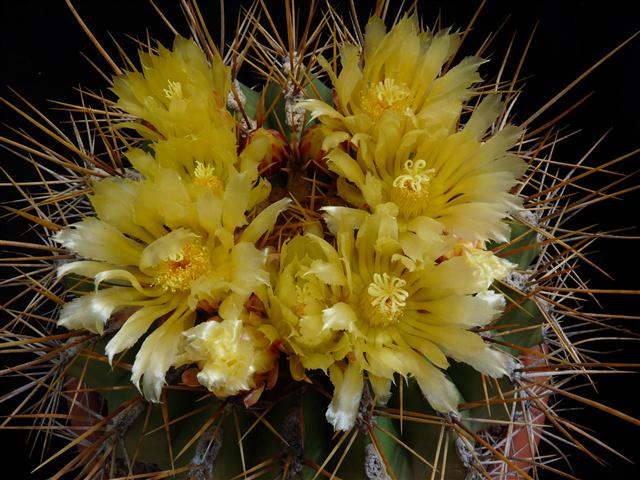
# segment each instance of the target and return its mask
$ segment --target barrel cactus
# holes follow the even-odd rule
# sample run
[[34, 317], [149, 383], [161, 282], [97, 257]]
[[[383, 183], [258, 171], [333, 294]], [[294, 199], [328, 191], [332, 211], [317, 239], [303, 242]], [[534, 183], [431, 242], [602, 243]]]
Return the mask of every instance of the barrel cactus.
[[[3, 399], [22, 398], [3, 426], [8, 429], [30, 418], [34, 429], [62, 434], [67, 444], [43, 456], [41, 467], [64, 459], [55, 478], [313, 479], [540, 478], [545, 471], [562, 472], [562, 451], [540, 453], [545, 442], [569, 444], [592, 456], [585, 444], [598, 438], [561, 417], [555, 403], [566, 397], [638, 425], [640, 421], [568, 389], [569, 380], [624, 366], [598, 362], [583, 345], [590, 333], [573, 334], [576, 323], [605, 327], [600, 315], [580, 311], [580, 300], [593, 293], [574, 270], [587, 260], [582, 251], [599, 234], [571, 227], [572, 212], [609, 195], [616, 182], [593, 192], [579, 182], [616, 164], [584, 169], [552, 159], [558, 136], [552, 121], [540, 129], [512, 121], [520, 79], [483, 79], [479, 72], [487, 57], [456, 55], [468, 31], [424, 27], [415, 8], [393, 12], [392, 2], [381, 1], [362, 19], [349, 20], [331, 5], [312, 6], [308, 22], [286, 1], [286, 35], [278, 32], [263, 1], [244, 11], [229, 49], [213, 41], [197, 3], [183, 1], [191, 35], [177, 35], [171, 45], [140, 41], [138, 58], [113, 59], [101, 48], [111, 67], [107, 95], [83, 93], [79, 105], [71, 105], [72, 135], [19, 107], [15, 109], [59, 144], [55, 151], [26, 134], [2, 141], [34, 166], [40, 181], [19, 189], [25, 206], [9, 209], [39, 228], [41, 243], [4, 243], [37, 254], [2, 260], [17, 272], [7, 284], [22, 286], [33, 298], [20, 310], [5, 307], [13, 316], [2, 331], [2, 348], [24, 357], [2, 373], [21, 375], [25, 385]], [[256, 71], [255, 84], [242, 81], [244, 69]]]

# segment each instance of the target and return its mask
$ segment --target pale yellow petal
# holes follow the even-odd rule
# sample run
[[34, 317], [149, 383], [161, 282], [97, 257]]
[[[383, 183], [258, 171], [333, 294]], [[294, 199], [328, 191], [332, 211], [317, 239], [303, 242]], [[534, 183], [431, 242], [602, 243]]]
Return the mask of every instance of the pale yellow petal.
[[359, 186], [361, 186], [364, 182], [365, 176], [362, 169], [352, 157], [341, 149], [337, 148], [327, 154], [326, 158], [329, 169]]
[[266, 250], [258, 250], [253, 243], [241, 242], [235, 245], [231, 253], [231, 259], [233, 266], [233, 272], [230, 286], [233, 291], [248, 296], [258, 286], [262, 284], [267, 284], [269, 280], [268, 273], [264, 268], [267, 256]]
[[339, 112], [324, 102], [320, 100], [313, 99], [310, 99], [299, 102], [299, 106], [300, 105], [311, 112], [311, 118], [314, 119], [320, 117], [337, 118], [341, 118], [342, 116]]
[[104, 262], [88, 261], [77, 261], [65, 263], [59, 266], [56, 271], [58, 279], [66, 275], [73, 274], [89, 278], [93, 278], [100, 273], [113, 269], [113, 265]]
[[249, 209], [264, 201], [268, 198], [271, 191], [271, 185], [269, 181], [261, 177], [256, 184], [252, 189], [250, 193], [247, 208]]
[[254, 243], [258, 241], [262, 235], [273, 228], [279, 214], [283, 212], [291, 204], [291, 199], [283, 198], [264, 209], [247, 227], [241, 236], [241, 241], [244, 241]]
[[391, 379], [375, 376], [377, 375], [368, 374], [368, 379], [371, 385], [375, 398], [376, 403], [379, 405], [386, 405], [392, 394], [391, 389], [392, 382]]
[[413, 366], [412, 372], [424, 396], [431, 406], [437, 411], [445, 413], [457, 412], [457, 406], [462, 397], [456, 387], [454, 383], [449, 380], [442, 371], [433, 366], [427, 361], [415, 355], [412, 360], [407, 359]]
[[332, 307], [323, 310], [322, 320], [323, 322], [322, 330], [339, 330], [354, 331], [358, 320], [356, 313], [348, 304], [342, 302], [334, 304]]
[[103, 221], [113, 226], [120, 231], [128, 236], [136, 238], [146, 243], [153, 241], [153, 236], [147, 231], [133, 221], [134, 217], [134, 208], [139, 188], [139, 183], [128, 179], [116, 178], [107, 178], [97, 182], [93, 186], [94, 194], [88, 197], [98, 218]]
[[349, 430], [354, 426], [358, 411], [364, 385], [363, 377], [363, 373], [359, 365], [350, 363], [345, 366], [338, 364], [332, 365], [329, 369], [329, 375], [334, 388], [333, 398], [326, 412], [326, 417], [336, 430], [343, 431]]
[[184, 228], [180, 228], [172, 231], [151, 243], [143, 251], [139, 261], [139, 267], [142, 272], [153, 275], [153, 267], [157, 266], [168, 258], [182, 251], [186, 244], [200, 237], [194, 233]]
[[428, 339], [405, 333], [403, 337], [408, 344], [423, 355], [432, 363], [438, 367], [444, 369], [449, 368], [449, 363], [445, 355], [437, 345]]
[[367, 212], [356, 209], [344, 207], [333, 207], [329, 206], [321, 209], [324, 213], [323, 217], [331, 233], [335, 234], [341, 231], [346, 231], [355, 229], [360, 227], [360, 226], [368, 216]]
[[131, 271], [125, 270], [113, 269], [98, 273], [95, 277], [95, 287], [96, 289], [104, 282], [122, 285], [122, 284], [129, 285], [138, 292], [148, 297], [156, 297], [162, 294], [163, 290], [159, 288], [142, 286], [139, 276], [144, 279], [145, 283], [150, 284], [150, 278], [145, 278], [144, 275], [134, 275]]
[[252, 183], [250, 176], [244, 173], [239, 173], [231, 176], [224, 192], [222, 218], [224, 227], [229, 231], [233, 231], [237, 228], [246, 224], [245, 211], [246, 211]]
[[199, 197], [197, 201], [197, 209], [199, 222], [210, 237], [215, 237], [217, 230], [221, 228], [222, 222], [222, 211], [223, 205], [221, 197], [215, 196], [211, 191], [207, 191]]
[[506, 373], [506, 369], [508, 364], [508, 357], [500, 352], [492, 349], [486, 345], [480, 336], [474, 333], [454, 327], [432, 326], [425, 326], [424, 331], [447, 355], [458, 361], [466, 363], [474, 367], [476, 370], [494, 377], [499, 377]]
[[424, 310], [430, 313], [422, 318], [424, 322], [434, 325], [459, 325], [465, 327], [485, 326], [497, 317], [504, 308], [505, 301], [503, 296], [490, 290], [478, 293], [474, 296], [453, 295], [421, 301], [412, 299], [407, 302], [407, 307], [416, 310]]
[[131, 288], [121, 287], [111, 287], [84, 295], [64, 304], [59, 315], [58, 325], [62, 326], [68, 329], [85, 329], [95, 333], [102, 334], [106, 323], [114, 311], [120, 307], [130, 305], [134, 305], [142, 299], [146, 298], [135, 290]]
[[168, 299], [161, 300], [162, 304], [150, 305], [146, 304], [130, 316], [111, 339], [105, 347], [105, 352], [111, 364], [115, 355], [133, 346], [155, 321], [164, 315], [175, 309], [176, 305], [175, 301], [168, 301]]
[[248, 298], [248, 294], [243, 294], [232, 292], [226, 295], [219, 307], [218, 312], [219, 316], [224, 319], [234, 319], [239, 317], [244, 308], [244, 305]]
[[[131, 380], [142, 392], [148, 401], [159, 402], [167, 371], [177, 358], [179, 344], [182, 339], [182, 333], [193, 326], [196, 313], [187, 311], [183, 308], [177, 310], [160, 326], [147, 337], [141, 346], [136, 356], [132, 369]], [[142, 378], [142, 387], [139, 386]]]
[[346, 284], [346, 279], [341, 265], [334, 262], [327, 262], [319, 260], [314, 260], [311, 264], [308, 270], [304, 275], [313, 275], [328, 285], [341, 286]]
[[114, 265], [137, 265], [143, 250], [142, 245], [124, 236], [121, 232], [111, 225], [94, 218], [86, 218], [81, 221], [70, 226], [60, 231], [53, 237], [55, 241], [61, 244], [66, 248], [85, 258], [110, 263]]
[[277, 355], [270, 351], [268, 341], [260, 332], [238, 320], [227, 319], [221, 322], [213, 321], [206, 321], [184, 332], [183, 352], [178, 360], [179, 364], [197, 362], [201, 369], [197, 376], [199, 382], [216, 395], [223, 398], [249, 390], [257, 386], [254, 376], [266, 373], [272, 369]]

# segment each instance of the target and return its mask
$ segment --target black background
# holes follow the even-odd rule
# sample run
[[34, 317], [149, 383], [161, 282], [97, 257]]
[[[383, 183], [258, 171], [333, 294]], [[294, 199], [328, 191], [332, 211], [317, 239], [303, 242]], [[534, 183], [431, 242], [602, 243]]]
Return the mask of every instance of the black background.
[[[594, 2], [572, 0], [519, 2], [489, 0], [468, 40], [466, 53], [470, 53], [511, 14], [505, 28], [489, 51], [494, 59], [484, 74], [491, 76], [501, 59], [514, 31], [516, 35], [511, 64], [511, 73], [535, 24], [539, 22], [523, 71], [528, 78], [523, 93], [516, 106], [516, 121], [522, 121], [586, 69], [640, 28], [632, 2], [617, 0]], [[78, 97], [73, 87], [80, 85], [95, 90], [105, 89], [104, 82], [79, 52], [84, 53], [106, 71], [108, 67], [77, 24], [63, 0], [39, 1], [30, 0], [14, 1], [3, 0], [0, 16], [0, 55], [1, 81], [0, 96], [15, 99], [8, 87], [14, 88], [40, 108], [48, 108], [46, 98], [74, 102]], [[557, 149], [556, 160], [575, 162], [611, 127], [608, 137], [594, 153], [590, 164], [600, 163], [640, 147], [638, 86], [640, 37], [600, 67], [538, 121], [538, 126], [594, 89], [596, 93], [578, 110], [563, 120], [563, 125], [582, 132]], [[145, 38], [147, 33], [169, 46], [173, 36], [146, 1], [77, 1], [76, 7], [94, 33], [115, 57], [109, 33], [134, 57], [135, 45], [125, 35]], [[640, 289], [640, 258], [637, 241], [602, 240], [589, 250], [592, 259], [612, 275], [615, 280], [608, 280], [593, 270], [583, 270], [592, 287]], [[571, 418], [589, 426], [596, 437], [616, 447], [629, 458], [640, 461], [638, 442], [639, 429], [602, 413], [590, 409], [567, 413]], [[579, 220], [580, 225], [597, 224], [604, 230], [638, 225], [639, 192], [632, 192], [620, 200], [589, 208]], [[640, 417], [639, 384], [637, 374], [600, 378], [598, 400], [636, 417]], [[10, 477], [0, 472], [2, 478], [26, 478], [37, 462], [30, 458], [24, 432], [0, 432], [1, 469], [16, 470]], [[421, 11], [428, 25], [441, 13], [443, 26], [466, 27], [479, 1], [429, 1], [421, 3]], [[607, 454], [610, 465], [602, 467], [574, 452], [571, 456], [575, 475], [580, 478], [638, 478], [636, 467]], [[638, 297], [603, 296], [602, 301], [605, 311], [638, 315]], [[188, 34], [177, 1], [157, 1], [184, 36]], [[610, 359], [631, 362], [639, 362], [637, 342], [626, 342], [623, 349], [610, 354]], [[200, 1], [216, 38], [218, 30], [217, 1]], [[0, 152], [0, 166], [22, 177], [20, 162], [4, 152]], [[250, 2], [226, 2], [227, 29], [232, 31], [239, 5]], [[0, 107], [2, 124], [23, 125], [22, 121], [6, 107]], [[618, 169], [629, 175], [637, 170], [640, 156], [626, 160]], [[17, 223], [8, 225], [2, 222], [0, 238], [14, 237], [21, 226]], [[267, 2], [276, 21], [283, 18], [283, 2]], [[44, 478], [55, 472], [39, 471], [29, 478]], [[357, 2], [364, 17], [370, 2]], [[59, 112], [51, 112], [51, 118], [61, 121], [65, 117]], [[9, 135], [6, 125], [1, 125], [0, 135]], [[627, 186], [639, 183], [637, 178], [629, 178]], [[595, 446], [595, 452], [606, 453]], [[555, 478], [548, 473], [542, 478]], [[301, 7], [308, 2], [297, 1]]]

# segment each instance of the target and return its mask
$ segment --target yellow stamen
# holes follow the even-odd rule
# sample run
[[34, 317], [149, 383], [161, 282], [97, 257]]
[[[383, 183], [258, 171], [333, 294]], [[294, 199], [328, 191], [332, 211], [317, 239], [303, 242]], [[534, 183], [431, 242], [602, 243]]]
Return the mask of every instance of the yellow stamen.
[[196, 161], [196, 165], [194, 171], [194, 183], [208, 187], [215, 193], [220, 193], [223, 189], [223, 185], [219, 178], [215, 174], [215, 166]]
[[369, 285], [367, 291], [368, 296], [363, 296], [362, 303], [364, 316], [372, 326], [387, 326], [396, 322], [402, 317], [409, 293], [401, 287], [406, 286], [406, 281], [400, 278], [392, 276], [386, 273], [380, 274], [376, 272], [373, 276], [373, 281]]
[[431, 168], [426, 168], [426, 162], [421, 159], [416, 161], [408, 160], [405, 162], [404, 169], [405, 173], [397, 177], [393, 182], [390, 192], [391, 200], [398, 205], [403, 215], [410, 218], [421, 214], [427, 211], [429, 195], [429, 187], [435, 170]]
[[154, 284], [160, 286], [166, 290], [174, 291], [189, 291], [193, 282], [198, 278], [207, 272], [211, 268], [208, 249], [198, 241], [194, 241], [184, 245], [181, 251], [172, 254], [156, 267], [155, 278]]
[[361, 108], [376, 120], [387, 110], [402, 112], [411, 106], [412, 98], [410, 89], [403, 83], [398, 83], [392, 78], [386, 78], [383, 82], [379, 82], [369, 87], [366, 93], [362, 93], [361, 104]]
[[175, 81], [169, 80], [168, 83], [168, 88], [163, 89], [164, 94], [166, 98], [170, 100], [176, 97], [181, 99], [183, 95], [181, 82]]

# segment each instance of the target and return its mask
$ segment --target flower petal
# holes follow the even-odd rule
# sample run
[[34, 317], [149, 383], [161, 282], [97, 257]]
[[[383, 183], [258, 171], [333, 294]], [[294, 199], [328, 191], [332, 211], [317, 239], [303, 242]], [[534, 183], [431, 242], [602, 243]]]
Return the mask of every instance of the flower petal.
[[180, 355], [179, 363], [186, 363], [197, 362], [201, 369], [197, 377], [200, 383], [219, 397], [225, 397], [249, 390], [257, 386], [255, 375], [261, 375], [272, 369], [277, 355], [269, 349], [270, 343], [261, 333], [250, 326], [246, 325], [240, 320], [235, 319], [219, 322], [211, 320], [202, 323], [184, 332], [185, 341], [184, 346], [184, 353]]
[[133, 221], [136, 201], [140, 183], [128, 179], [116, 178], [107, 178], [97, 182], [93, 186], [94, 194], [89, 198], [98, 218], [103, 221], [113, 226], [123, 233], [136, 238], [146, 243], [152, 242], [154, 238], [149, 232], [137, 224]]
[[252, 181], [248, 174], [244, 173], [238, 173], [231, 176], [225, 188], [223, 199], [222, 221], [225, 228], [232, 232], [238, 227], [246, 224], [245, 212], [247, 208], [251, 187]]
[[140, 389], [140, 382], [142, 378], [142, 392], [147, 400], [154, 402], [159, 402], [162, 388], [165, 383], [165, 374], [177, 357], [179, 343], [182, 339], [182, 332], [193, 326], [195, 318], [195, 313], [182, 308], [177, 310], [159, 327], [145, 339], [136, 356], [132, 369], [131, 381]]
[[412, 372], [423, 394], [431, 406], [431, 407], [440, 412], [457, 412], [457, 405], [462, 397], [454, 384], [445, 375], [442, 371], [433, 366], [425, 360], [420, 358], [413, 359], [413, 367]]
[[140, 257], [139, 264], [140, 270], [148, 274], [152, 274], [152, 268], [158, 265], [174, 254], [181, 252], [186, 244], [200, 237], [188, 229], [179, 228], [159, 238], [145, 248]]
[[117, 308], [129, 305], [133, 305], [145, 297], [132, 288], [122, 287], [111, 287], [79, 297], [71, 301], [64, 304], [60, 312], [58, 324], [68, 329], [86, 329], [94, 333], [102, 334], [104, 330], [104, 326], [112, 314]]
[[429, 313], [420, 317], [420, 321], [437, 326], [458, 325], [464, 327], [484, 326], [496, 318], [501, 312], [505, 304], [504, 296], [489, 290], [477, 294], [473, 296], [451, 295], [420, 302], [413, 300], [407, 301], [407, 308], [414, 310], [424, 310]]
[[175, 302], [169, 302], [165, 299], [163, 303], [159, 305], [147, 305], [135, 312], [126, 320], [124, 324], [112, 338], [105, 347], [105, 353], [111, 363], [115, 355], [133, 346], [155, 321], [175, 308]]
[[505, 354], [492, 349], [486, 344], [480, 336], [472, 332], [453, 327], [437, 327], [425, 326], [424, 330], [431, 340], [435, 343], [449, 356], [458, 361], [466, 363], [470, 365], [480, 372], [491, 376], [497, 378], [507, 373], [509, 362], [508, 358]]
[[106, 271], [113, 269], [113, 265], [104, 262], [88, 261], [77, 261], [73, 262], [69, 262], [61, 265], [56, 269], [57, 277], [60, 278], [70, 274], [74, 274], [89, 278], [93, 278], [100, 273]]
[[364, 183], [365, 176], [361, 168], [355, 160], [347, 153], [340, 149], [337, 148], [333, 150], [326, 156], [327, 164], [332, 171], [345, 178], [357, 185], [360, 186]]
[[391, 387], [392, 381], [388, 378], [379, 377], [372, 374], [368, 374], [368, 379], [372, 387], [377, 405], [386, 405], [391, 396]]
[[303, 276], [313, 275], [326, 284], [334, 286], [341, 286], [346, 284], [346, 279], [341, 264], [333, 262], [327, 262], [320, 260], [314, 260], [311, 264], [308, 270]]
[[269, 280], [268, 272], [264, 268], [266, 260], [267, 254], [266, 250], [258, 250], [253, 243], [241, 242], [235, 245], [231, 253], [231, 260], [233, 267], [231, 282], [230, 287], [234, 292], [245, 295], [251, 294], [259, 285], [268, 284]]
[[256, 217], [247, 227], [241, 236], [241, 240], [252, 243], [257, 242], [263, 234], [273, 228], [279, 214], [283, 212], [289, 205], [292, 199], [284, 198], [270, 205], [261, 212]]
[[117, 265], [137, 265], [143, 249], [142, 245], [126, 237], [118, 229], [111, 225], [94, 218], [86, 218], [81, 221], [70, 226], [58, 232], [53, 239], [68, 249], [87, 259], [102, 261]]
[[342, 302], [334, 304], [331, 308], [324, 309], [322, 317], [323, 323], [322, 330], [332, 330], [336, 331], [341, 330], [353, 332], [356, 327], [358, 319], [356, 314], [352, 308], [347, 304]]
[[335, 363], [329, 369], [329, 373], [331, 381], [334, 386], [334, 391], [332, 400], [327, 410], [326, 415], [327, 420], [333, 425], [336, 430], [345, 431], [350, 429], [354, 426], [357, 415], [364, 386], [363, 373], [359, 365], [350, 363], [345, 366]]

